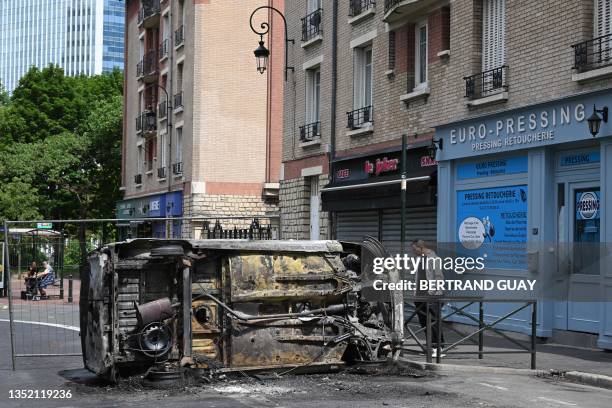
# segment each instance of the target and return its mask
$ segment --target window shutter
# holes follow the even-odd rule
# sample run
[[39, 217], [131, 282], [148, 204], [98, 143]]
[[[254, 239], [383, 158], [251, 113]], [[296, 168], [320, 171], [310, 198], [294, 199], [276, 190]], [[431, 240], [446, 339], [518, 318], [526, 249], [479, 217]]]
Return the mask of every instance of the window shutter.
[[595, 20], [594, 29], [594, 36], [595, 38], [610, 34], [612, 33], [611, 4], [611, 0], [596, 0]]
[[483, 21], [482, 54], [482, 69], [485, 71], [503, 66], [505, 62], [505, 29], [506, 23], [505, 18], [506, 12], [506, 0], [485, 0], [483, 3]]

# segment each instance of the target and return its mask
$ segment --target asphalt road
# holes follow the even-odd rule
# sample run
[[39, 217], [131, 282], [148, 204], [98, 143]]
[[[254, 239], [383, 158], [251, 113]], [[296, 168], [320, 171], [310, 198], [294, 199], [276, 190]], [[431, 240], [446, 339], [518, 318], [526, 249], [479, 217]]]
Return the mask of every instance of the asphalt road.
[[[612, 391], [545, 378], [516, 375], [458, 374], [451, 376], [433, 376], [411, 371], [381, 370], [368, 375], [352, 373], [324, 374], [275, 378], [271, 376], [261, 379], [242, 377], [236, 379], [228, 378], [213, 383], [169, 389], [153, 389], [145, 387], [139, 378], [124, 381], [116, 387], [102, 383], [84, 369], [80, 357], [22, 357], [17, 360], [17, 372], [10, 369], [10, 347], [8, 341], [8, 324], [0, 321], [0, 407], [147, 407], [165, 405], [169, 406], [230, 408], [239, 407], [333, 408], [398, 407], [440, 408], [451, 407], [476, 407], [549, 408], [553, 407], [608, 408], [612, 407]], [[71, 399], [10, 399], [10, 393], [20, 389], [70, 391]]]

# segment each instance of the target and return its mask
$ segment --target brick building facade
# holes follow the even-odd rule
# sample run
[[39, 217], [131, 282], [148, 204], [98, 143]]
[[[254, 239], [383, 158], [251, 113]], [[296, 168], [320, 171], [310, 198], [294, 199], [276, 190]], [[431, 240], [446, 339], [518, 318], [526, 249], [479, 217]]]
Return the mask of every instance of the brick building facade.
[[[278, 213], [278, 180], [281, 150], [283, 80], [282, 55], [284, 30], [280, 18], [261, 9], [255, 17], [258, 23], [271, 19], [271, 30], [266, 39], [271, 52], [269, 68], [265, 75], [258, 74], [253, 53], [259, 39], [250, 29], [249, 20], [251, 13], [259, 6], [274, 6], [283, 11], [283, 0], [132, 0], [126, 2], [126, 18], [125, 119], [124, 124], [122, 184], [124, 199], [117, 207], [118, 218], [159, 217], [191, 217], [256, 216], [274, 215]], [[198, 223], [176, 222], [171, 231], [167, 231], [165, 222], [161, 221], [152, 224], [152, 236], [179, 235], [197, 237], [202, 226]]]

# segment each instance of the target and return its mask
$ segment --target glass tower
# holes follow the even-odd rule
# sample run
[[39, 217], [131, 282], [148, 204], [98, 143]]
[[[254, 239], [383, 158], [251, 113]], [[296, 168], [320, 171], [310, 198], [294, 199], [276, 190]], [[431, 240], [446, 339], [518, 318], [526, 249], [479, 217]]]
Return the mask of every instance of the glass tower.
[[51, 63], [56, 64], [63, 68], [67, 75], [93, 75], [117, 67], [123, 69], [124, 29], [125, 2], [117, 0], [0, 0], [0, 81], [10, 93], [17, 85], [19, 80], [31, 66], [44, 67]]

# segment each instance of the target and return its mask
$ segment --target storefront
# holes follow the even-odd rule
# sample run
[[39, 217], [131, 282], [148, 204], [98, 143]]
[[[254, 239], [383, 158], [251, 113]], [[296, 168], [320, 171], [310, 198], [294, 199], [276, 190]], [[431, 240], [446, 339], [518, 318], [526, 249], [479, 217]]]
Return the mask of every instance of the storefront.
[[[339, 159], [332, 163], [332, 172], [331, 183], [322, 189], [322, 210], [331, 212], [334, 238], [349, 241], [359, 241], [366, 236], [378, 237], [392, 251], [399, 251], [400, 235], [400, 211], [401, 147], [396, 147], [364, 156], [356, 156]], [[406, 167], [408, 178], [422, 178], [407, 184], [406, 240], [419, 238], [432, 242], [436, 242], [436, 162], [429, 158], [427, 148], [423, 146], [408, 150]]]
[[[436, 129], [436, 137], [444, 141], [438, 152], [438, 241], [441, 246], [455, 249], [458, 255], [481, 256], [487, 253], [486, 274], [491, 277], [537, 279], [538, 321], [537, 336], [550, 337], [555, 330], [596, 334], [598, 347], [612, 349], [612, 260], [609, 243], [612, 239], [612, 202], [608, 198], [612, 192], [612, 122], [601, 121], [601, 129], [595, 137], [591, 135], [587, 122], [595, 107], [602, 110], [612, 99], [612, 90], [572, 96], [572, 97], [441, 126]], [[528, 333], [528, 316], [517, 315], [505, 328]], [[499, 305], [486, 310], [490, 317], [502, 315], [504, 307]]]
[[[129, 238], [144, 237], [165, 238], [166, 234], [167, 224], [165, 220], [156, 221], [154, 220], [148, 221], [137, 220], [144, 218], [155, 218], [182, 217], [182, 191], [175, 191], [168, 193], [158, 194], [135, 198], [121, 201], [117, 203], [116, 212], [116, 218], [125, 220], [118, 224], [120, 232], [120, 237], [123, 239]], [[181, 220], [172, 221], [171, 233], [173, 237], [181, 237]]]

